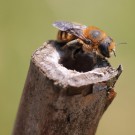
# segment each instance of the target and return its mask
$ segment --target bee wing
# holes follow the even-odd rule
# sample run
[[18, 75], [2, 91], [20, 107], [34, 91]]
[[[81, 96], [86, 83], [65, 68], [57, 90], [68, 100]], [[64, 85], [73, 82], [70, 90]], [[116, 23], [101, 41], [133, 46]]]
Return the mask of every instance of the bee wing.
[[65, 31], [78, 37], [84, 40], [89, 40], [87, 39], [83, 36], [83, 30], [87, 28], [87, 26], [76, 23], [69, 22], [63, 21], [57, 21], [53, 23], [53, 26], [57, 28], [62, 31]]

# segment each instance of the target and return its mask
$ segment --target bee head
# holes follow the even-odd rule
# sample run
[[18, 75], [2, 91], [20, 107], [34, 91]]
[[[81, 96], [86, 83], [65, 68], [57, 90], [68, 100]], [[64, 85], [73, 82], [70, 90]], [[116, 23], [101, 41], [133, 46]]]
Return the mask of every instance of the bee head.
[[115, 45], [116, 47], [115, 43], [111, 37], [107, 37], [105, 38], [100, 42], [99, 49], [100, 53], [105, 57], [109, 58], [112, 52], [114, 55], [115, 56], [116, 56], [115, 51]]

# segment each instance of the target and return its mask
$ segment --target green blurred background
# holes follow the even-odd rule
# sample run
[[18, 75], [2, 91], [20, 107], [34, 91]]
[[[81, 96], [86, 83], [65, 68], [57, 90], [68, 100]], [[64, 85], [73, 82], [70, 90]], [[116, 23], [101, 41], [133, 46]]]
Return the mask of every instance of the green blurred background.
[[124, 71], [117, 84], [115, 89], [117, 93], [117, 96], [114, 101], [109, 108], [105, 113], [101, 120], [97, 131], [97, 135], [135, 135], [135, 93], [134, 88], [135, 78], [134, 80], [135, 60], [133, 63], [133, 59], [135, 59], [135, 53], [134, 51], [135, 47], [134, 43], [135, 37], [135, 0], [82, 0], [37, 0], [25, 0], [21, 1], [17, 0], [0, 0], [0, 135], [10, 135], [12, 131], [19, 103], [27, 73], [29, 66], [30, 58], [35, 49], [36, 49], [45, 41], [49, 39], [55, 39], [57, 30], [50, 25], [57, 20], [65, 20], [78, 22], [87, 25], [94, 25], [106, 31], [110, 36], [114, 38], [117, 43], [122, 42], [127, 42], [127, 45], [119, 45], [117, 48], [117, 57], [112, 57], [110, 60], [115, 68], [120, 64], [122, 64], [124, 68]]

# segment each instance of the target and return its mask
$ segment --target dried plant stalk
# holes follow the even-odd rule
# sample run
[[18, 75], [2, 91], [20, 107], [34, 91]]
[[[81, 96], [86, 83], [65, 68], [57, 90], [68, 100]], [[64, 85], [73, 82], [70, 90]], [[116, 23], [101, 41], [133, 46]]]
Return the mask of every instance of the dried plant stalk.
[[43, 46], [36, 50], [32, 57], [27, 78], [24, 88], [22, 96], [14, 129], [13, 135], [95, 135], [96, 131], [99, 121], [103, 114], [114, 98], [116, 94], [113, 89], [116, 82], [122, 71], [121, 66], [114, 70], [110, 65], [107, 60], [103, 60], [98, 57], [95, 65], [92, 55], [86, 55], [78, 54], [76, 60], [72, 60], [70, 57], [70, 51], [62, 51], [60, 45], [55, 41], [50, 41], [43, 44]]

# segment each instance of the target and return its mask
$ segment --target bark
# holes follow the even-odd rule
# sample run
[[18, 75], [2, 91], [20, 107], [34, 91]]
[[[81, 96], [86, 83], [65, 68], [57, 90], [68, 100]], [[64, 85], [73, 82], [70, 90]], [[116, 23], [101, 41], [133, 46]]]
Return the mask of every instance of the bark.
[[44, 45], [36, 50], [32, 56], [29, 69], [22, 96], [16, 120], [13, 132], [13, 135], [95, 135], [98, 124], [100, 119], [107, 108], [113, 100], [117, 93], [113, 89], [116, 82], [122, 71], [122, 67], [120, 65], [117, 69], [113, 69], [106, 59], [99, 58], [93, 59], [95, 54], [78, 54], [75, 60], [71, 58], [71, 50], [65, 51], [61, 49], [61, 45], [54, 41], [45, 42]]

